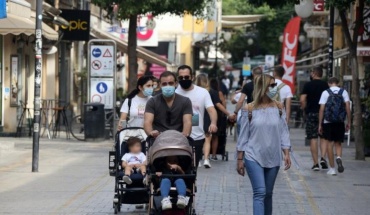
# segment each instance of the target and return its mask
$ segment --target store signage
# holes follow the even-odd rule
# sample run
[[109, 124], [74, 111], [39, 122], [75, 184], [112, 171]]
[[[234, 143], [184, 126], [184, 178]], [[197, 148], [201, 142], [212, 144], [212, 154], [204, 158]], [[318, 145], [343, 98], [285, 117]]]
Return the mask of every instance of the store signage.
[[296, 72], [295, 70], [296, 58], [298, 47], [298, 41], [301, 18], [297, 16], [297, 17], [292, 18], [287, 24], [284, 31], [284, 37], [283, 41], [282, 54], [281, 63], [284, 68], [285, 72], [285, 75], [283, 76], [283, 80], [291, 89], [294, 94], [295, 92], [295, 80]]
[[370, 47], [358, 47], [357, 50], [357, 56], [370, 56]]
[[325, 0], [314, 0], [314, 12], [321, 12], [325, 10]]
[[69, 22], [69, 26], [61, 26], [61, 30], [63, 31], [63, 40], [82, 41], [88, 41], [90, 38], [90, 11], [84, 10], [72, 10], [62, 9], [62, 12], [60, 16], [67, 20]]

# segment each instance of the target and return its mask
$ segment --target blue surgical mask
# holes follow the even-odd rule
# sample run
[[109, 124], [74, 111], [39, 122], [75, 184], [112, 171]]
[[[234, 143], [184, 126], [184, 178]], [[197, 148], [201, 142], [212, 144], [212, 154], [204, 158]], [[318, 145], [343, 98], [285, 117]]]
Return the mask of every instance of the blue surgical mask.
[[163, 96], [168, 98], [173, 96], [175, 92], [175, 86], [163, 86], [165, 87], [161, 87], [162, 93]]
[[149, 87], [151, 88], [144, 88], [143, 92], [144, 96], [149, 97], [147, 96], [152, 96], [154, 90], [152, 89], [154, 88]]
[[273, 87], [269, 87], [267, 94], [268, 97], [272, 99], [274, 98], [277, 93], [278, 89], [277, 91], [277, 86]]

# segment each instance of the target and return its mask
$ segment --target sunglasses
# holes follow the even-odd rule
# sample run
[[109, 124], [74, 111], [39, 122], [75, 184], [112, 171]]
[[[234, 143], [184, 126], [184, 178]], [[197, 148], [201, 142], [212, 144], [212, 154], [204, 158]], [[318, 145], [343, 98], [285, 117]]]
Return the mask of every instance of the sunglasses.
[[171, 115], [172, 115], [170, 111], [166, 111], [166, 121], [170, 126], [171, 124]]
[[269, 85], [272, 89], [273, 88], [277, 86], [277, 83], [273, 83]]
[[179, 81], [184, 80], [190, 80], [191, 78], [191, 76], [187, 75], [185, 76], [178, 76], [178, 80], [181, 80]]
[[175, 84], [175, 82], [171, 81], [169, 82], [161, 82], [161, 86], [174, 86]]

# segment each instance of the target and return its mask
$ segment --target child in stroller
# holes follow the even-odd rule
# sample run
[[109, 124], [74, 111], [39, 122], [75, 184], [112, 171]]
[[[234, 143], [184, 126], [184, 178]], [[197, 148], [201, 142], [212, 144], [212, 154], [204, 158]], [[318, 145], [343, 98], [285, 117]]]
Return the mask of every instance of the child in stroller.
[[[167, 210], [172, 209], [172, 205], [169, 194], [172, 183], [176, 186], [176, 188], [178, 195], [177, 204], [176, 204], [179, 209], [181, 209], [185, 208], [187, 204], [186, 195], [186, 186], [185, 181], [181, 178], [177, 178], [173, 180], [172, 182], [170, 178], [161, 178], [161, 179], [160, 185], [161, 195], [163, 199], [161, 202], [162, 208], [162, 210]], [[165, 162], [162, 166], [163, 167], [162, 172], [157, 172], [156, 175], [160, 177], [162, 174], [185, 174], [185, 173], [179, 164], [178, 160], [176, 156], [170, 156], [166, 157]]]
[[127, 141], [129, 152], [125, 153], [122, 158], [122, 168], [124, 168], [124, 174], [125, 174], [122, 179], [126, 184], [132, 184], [132, 179], [131, 181], [130, 175], [134, 172], [140, 172], [143, 176], [144, 180], [143, 182], [145, 185], [146, 173], [146, 157], [144, 153], [142, 151], [141, 141], [142, 140], [137, 137], [130, 137]]

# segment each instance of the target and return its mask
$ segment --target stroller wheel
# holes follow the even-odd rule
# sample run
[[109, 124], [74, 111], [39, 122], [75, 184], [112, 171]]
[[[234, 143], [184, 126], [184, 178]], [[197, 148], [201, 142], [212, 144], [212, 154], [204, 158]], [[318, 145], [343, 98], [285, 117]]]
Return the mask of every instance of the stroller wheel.
[[117, 214], [118, 212], [118, 205], [116, 203], [114, 206], [114, 214]]
[[224, 157], [226, 157], [226, 161], [230, 160], [229, 159], [229, 154], [230, 153], [226, 152], [226, 156]]

